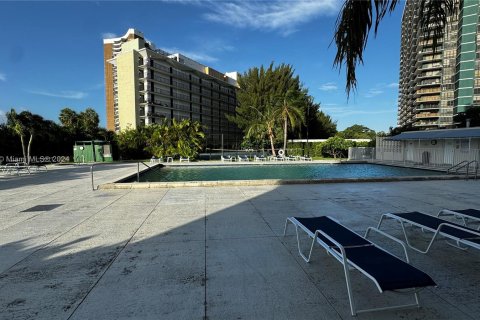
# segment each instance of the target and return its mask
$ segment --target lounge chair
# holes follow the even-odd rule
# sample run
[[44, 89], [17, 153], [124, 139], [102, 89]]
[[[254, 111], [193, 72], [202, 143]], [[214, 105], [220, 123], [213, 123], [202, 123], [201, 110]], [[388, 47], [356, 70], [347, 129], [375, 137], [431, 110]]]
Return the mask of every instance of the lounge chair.
[[231, 162], [234, 161], [234, 160], [235, 159], [230, 156], [226, 156], [228, 157], [221, 156], [221, 158], [222, 162], [229, 161]]
[[22, 173], [26, 173], [30, 174], [32, 172], [30, 171], [31, 167], [26, 163], [22, 162], [18, 162], [16, 163], [7, 163], [6, 165], [2, 166], [2, 172], [4, 172], [7, 174], [11, 174], [15, 173], [18, 175], [20, 175]]
[[312, 161], [312, 158], [307, 156], [301, 156], [300, 159], [302, 161]]
[[180, 156], [179, 162], [190, 162], [190, 157], [188, 157], [184, 158]]
[[245, 155], [241, 156], [243, 155], [238, 155], [238, 161], [241, 162], [243, 161], [248, 162], [249, 160], [248, 156]]
[[[415, 307], [420, 307], [418, 293], [422, 288], [437, 285], [428, 275], [409, 264], [408, 255], [405, 244], [401, 241], [373, 227], [368, 228], [364, 238], [328, 216], [308, 218], [299, 218], [293, 217], [287, 218], [284, 231], [285, 236], [289, 222], [296, 227], [297, 244], [300, 255], [306, 262], [310, 261], [313, 248], [316, 243], [320, 244], [328, 253], [339, 261], [343, 266], [352, 316], [364, 312]], [[413, 293], [416, 303], [376, 308], [357, 310], [353, 296], [350, 274], [350, 269], [355, 269], [374, 282], [380, 292], [389, 291], [405, 293]], [[406, 258], [405, 262], [366, 239], [372, 230], [402, 245]], [[312, 239], [308, 256], [304, 255], [301, 249], [298, 229], [302, 230]]]
[[[437, 215], [437, 217], [443, 216], [452, 215], [463, 220], [464, 225], [467, 226], [467, 220], [473, 220], [477, 222], [480, 222], [480, 210], [474, 209], [451, 210], [447, 209], [442, 209]], [[477, 229], [480, 230], [480, 224]]]
[[[383, 214], [377, 226], [379, 230], [384, 220], [389, 219], [393, 219], [400, 222], [405, 238], [407, 245], [412, 249], [425, 255], [431, 248], [435, 240], [440, 236], [454, 241], [456, 243], [446, 242], [449, 244], [457, 248], [464, 250], [470, 247], [480, 249], [480, 232], [476, 230], [451, 222], [424, 213], [413, 211], [415, 212], [397, 213], [391, 213]], [[409, 224], [420, 228], [424, 231], [428, 231], [434, 233], [434, 234], [426, 249], [422, 250], [412, 245], [408, 238], [405, 224]]]
[[254, 160], [255, 162], [260, 161], [265, 161], [268, 159], [264, 157], [266, 156], [261, 155], [260, 157], [256, 155], [254, 155]]

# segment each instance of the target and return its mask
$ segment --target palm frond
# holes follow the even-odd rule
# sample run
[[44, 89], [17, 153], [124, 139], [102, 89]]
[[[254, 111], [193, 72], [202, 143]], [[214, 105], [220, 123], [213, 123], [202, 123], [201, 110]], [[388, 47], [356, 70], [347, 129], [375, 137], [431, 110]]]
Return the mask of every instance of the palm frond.
[[363, 63], [363, 53], [367, 43], [369, 33], [373, 23], [374, 10], [375, 12], [375, 36], [377, 32], [379, 24], [387, 12], [392, 12], [395, 8], [398, 0], [346, 0], [337, 18], [334, 38], [337, 48], [337, 52], [334, 61], [334, 66], [341, 69], [342, 65], [346, 64], [346, 92], [348, 97], [352, 90], [356, 89], [357, 82], [356, 77], [356, 66]]
[[435, 53], [437, 49], [438, 40], [442, 38], [444, 33], [444, 29], [447, 23], [447, 17], [456, 12], [455, 0], [444, 0], [440, 1], [436, 0], [422, 0], [419, 9], [419, 18], [421, 29], [425, 35], [425, 40], [427, 41], [432, 40], [433, 53]]

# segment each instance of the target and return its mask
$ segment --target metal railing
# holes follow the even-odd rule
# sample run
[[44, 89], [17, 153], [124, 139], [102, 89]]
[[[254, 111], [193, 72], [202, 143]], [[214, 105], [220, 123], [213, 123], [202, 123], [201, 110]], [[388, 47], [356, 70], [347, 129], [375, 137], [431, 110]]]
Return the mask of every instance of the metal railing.
[[469, 166], [469, 161], [465, 160], [461, 162], [454, 165], [447, 169], [446, 173], [448, 174], [455, 169], [455, 173], [458, 173], [458, 171], [466, 166]]
[[460, 169], [466, 168], [465, 175], [467, 180], [470, 176], [470, 168], [473, 163], [474, 165], [474, 172], [473, 176], [475, 180], [477, 179], [479, 164], [478, 160], [474, 160], [468, 161], [469, 160], [465, 160], [447, 169], [447, 174], [448, 174], [454, 169], [455, 169], [455, 173], [458, 173]]
[[473, 160], [468, 163], [466, 175], [467, 179], [469, 178], [469, 172], [470, 164], [475, 164], [474, 178], [476, 181], [477, 177], [479, 165], [479, 162], [477, 160]]
[[[95, 188], [94, 181], [94, 167], [100, 165], [104, 165], [113, 164], [111, 163], [94, 163], [90, 165], [91, 183], [92, 191], [94, 191], [98, 190], [98, 186], [96, 187]], [[140, 163], [149, 168], [150, 169], [154, 169], [154, 167], [148, 165], [142, 161], [137, 161], [137, 182], [139, 182], [140, 178]]]

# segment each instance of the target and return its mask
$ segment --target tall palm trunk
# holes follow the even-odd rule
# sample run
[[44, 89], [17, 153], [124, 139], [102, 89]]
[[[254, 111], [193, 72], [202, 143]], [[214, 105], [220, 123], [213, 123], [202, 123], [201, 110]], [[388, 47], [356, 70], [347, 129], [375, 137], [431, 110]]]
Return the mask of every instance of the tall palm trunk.
[[283, 148], [286, 156], [287, 154], [287, 148], [286, 150], [287, 144], [287, 131], [288, 123], [288, 119], [289, 118], [285, 117], [284, 124], [284, 139]]
[[268, 133], [271, 145], [272, 155], [272, 156], [276, 156], [275, 149], [274, 149], [273, 132], [272, 128], [268, 128]]
[[25, 162], [29, 165], [30, 163], [30, 154], [31, 146], [33, 138], [33, 134], [30, 134], [30, 136], [27, 149], [27, 158]]
[[24, 140], [24, 136], [22, 135], [20, 135], [20, 137], [22, 148], [22, 152], [24, 161], [26, 162], [26, 153]]

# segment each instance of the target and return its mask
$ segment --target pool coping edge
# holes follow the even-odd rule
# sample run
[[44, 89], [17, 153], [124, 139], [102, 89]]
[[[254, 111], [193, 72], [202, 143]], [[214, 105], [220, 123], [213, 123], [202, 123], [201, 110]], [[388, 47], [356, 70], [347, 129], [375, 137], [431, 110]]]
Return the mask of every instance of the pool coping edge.
[[321, 179], [274, 179], [252, 180], [235, 180], [213, 181], [196, 181], [174, 182], [143, 182], [121, 183], [117, 182], [98, 185], [98, 189], [104, 190], [121, 189], [145, 189], [168, 188], [191, 187], [206, 187], [229, 186], [254, 186], [277, 185], [310, 184], [344, 183], [380, 182], [422, 181], [439, 180], [455, 180], [468, 179], [463, 175], [437, 175], [433, 176], [419, 176], [397, 177], [367, 178], [343, 178]]

